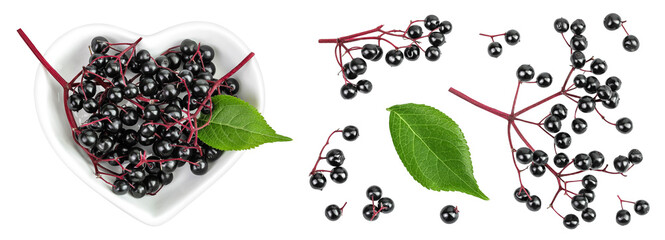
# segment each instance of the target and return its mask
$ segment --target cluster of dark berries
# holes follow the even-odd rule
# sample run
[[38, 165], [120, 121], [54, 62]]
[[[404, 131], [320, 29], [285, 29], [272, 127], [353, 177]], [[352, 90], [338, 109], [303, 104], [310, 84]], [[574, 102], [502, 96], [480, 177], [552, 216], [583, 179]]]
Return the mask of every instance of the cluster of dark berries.
[[631, 215], [629, 211], [624, 209], [623, 207], [623, 203], [629, 203], [634, 204], [634, 211], [639, 215], [645, 215], [649, 212], [650, 208], [650, 206], [648, 202], [644, 200], [639, 200], [635, 202], [623, 200], [620, 196], [617, 196], [619, 199], [621, 206], [621, 210], [618, 211], [616, 215], [616, 221], [619, 225], [624, 226], [630, 223], [631, 219]]
[[[452, 31], [452, 24], [448, 21], [440, 21], [438, 17], [434, 15], [429, 15], [423, 20], [411, 21], [405, 30], [391, 30], [387, 31], [382, 29], [383, 25], [373, 29], [350, 35], [334, 39], [320, 39], [318, 43], [336, 43], [335, 56], [341, 70], [345, 82], [340, 91], [342, 98], [347, 99], [353, 99], [357, 94], [357, 92], [368, 93], [372, 90], [373, 85], [369, 80], [363, 79], [354, 84], [350, 81], [365, 73], [367, 69], [367, 65], [365, 60], [374, 61], [379, 61], [384, 56], [384, 52], [381, 43], [389, 44], [390, 49], [385, 53], [385, 60], [388, 65], [394, 67], [400, 65], [405, 58], [410, 61], [418, 60], [423, 50], [426, 59], [430, 61], [437, 61], [441, 56], [441, 52], [440, 48], [446, 41], [444, 36]], [[407, 45], [401, 46], [397, 45], [388, 39], [388, 37], [400, 38], [410, 41]], [[362, 46], [347, 46], [347, 44], [359, 41], [375, 41], [376, 43], [369, 43]], [[421, 45], [421, 39], [426, 38], [431, 45], [425, 49]], [[360, 49], [362, 57], [353, 57], [352, 52]], [[344, 63], [343, 58], [344, 55], [349, 55], [352, 61]], [[416, 24], [422, 22], [426, 30]]]
[[380, 213], [388, 214], [394, 210], [394, 203], [392, 199], [387, 197], [382, 197], [382, 191], [380, 187], [374, 185], [369, 187], [366, 191], [366, 195], [368, 199], [372, 201], [372, 203], [365, 206], [362, 210], [363, 216], [366, 220], [370, 221], [374, 221], [378, 218]]
[[440, 212], [440, 216], [443, 222], [447, 224], [451, 224], [456, 222], [459, 216], [459, 212], [458, 207], [452, 205], [448, 205], [444, 207], [443, 207], [441, 211]]
[[639, 49], [640, 44], [637, 37], [629, 34], [624, 25], [626, 21], [622, 21], [621, 17], [615, 13], [610, 13], [604, 18], [603, 23], [606, 29], [613, 31], [618, 29], [622, 27], [627, 36], [623, 38], [622, 44], [624, 49], [629, 52], [633, 52]]
[[[348, 177], [348, 173], [342, 165], [344, 163], [345, 159], [344, 153], [338, 149], [333, 149], [327, 152], [326, 156], [322, 156], [323, 151], [329, 143], [332, 136], [336, 133], [341, 132], [344, 139], [348, 141], [353, 141], [357, 139], [359, 135], [359, 132], [357, 127], [350, 125], [341, 130], [334, 130], [329, 136], [326, 142], [322, 148], [318, 158], [314, 167], [310, 173], [310, 185], [313, 189], [322, 190], [326, 186], [327, 180], [323, 173], [324, 172], [329, 172], [331, 180], [336, 183], [345, 183]], [[334, 168], [331, 170], [321, 170], [317, 168], [319, 163], [319, 162], [324, 159]]]
[[[75, 129], [76, 141], [96, 164], [106, 162], [107, 166], [95, 165], [107, 171], [98, 175], [112, 176], [117, 179], [111, 184], [113, 193], [120, 195], [129, 192], [134, 198], [140, 198], [147, 194], [153, 195], [173, 180], [173, 171], [187, 163], [193, 175], [202, 175], [209, 171], [210, 163], [220, 158], [224, 151], [213, 148], [198, 140], [197, 134], [203, 125], [196, 118], [201, 114], [210, 114], [213, 107], [211, 97], [219, 94], [236, 95], [239, 90], [239, 82], [234, 78], [222, 79], [215, 78], [216, 68], [212, 61], [216, 54], [214, 48], [188, 39], [183, 40], [179, 46], [172, 47], [157, 55], [146, 50], [136, 50], [136, 44], [110, 43], [106, 38], [98, 36], [92, 39], [90, 46], [92, 54], [87, 65], [83, 67], [80, 81], [71, 81], [67, 106], [71, 111], [78, 112], [79, 117], [87, 120]], [[130, 45], [124, 51], [116, 48], [123, 45]]]
[[487, 51], [490, 57], [498, 58], [502, 53], [502, 46], [499, 42], [495, 42], [494, 39], [496, 37], [504, 36], [506, 43], [512, 46], [513, 46], [520, 42], [521, 40], [520, 33], [516, 30], [513, 29], [501, 34], [490, 35], [486, 34], [480, 34], [481, 36], [490, 37], [492, 41], [488, 46]]

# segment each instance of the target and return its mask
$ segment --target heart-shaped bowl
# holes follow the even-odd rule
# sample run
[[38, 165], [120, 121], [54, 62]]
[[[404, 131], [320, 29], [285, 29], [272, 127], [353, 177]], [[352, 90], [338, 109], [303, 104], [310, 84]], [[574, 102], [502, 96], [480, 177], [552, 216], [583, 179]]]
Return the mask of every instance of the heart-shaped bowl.
[[[37, 111], [43, 131], [50, 144], [63, 162], [84, 182], [109, 201], [130, 215], [149, 225], [160, 225], [173, 217], [229, 170], [240, 156], [242, 152], [225, 152], [220, 159], [211, 164], [209, 172], [202, 176], [193, 175], [187, 165], [174, 171], [174, 181], [160, 190], [158, 194], [137, 199], [128, 194], [118, 196], [111, 192], [110, 186], [96, 177], [91, 161], [72, 139], [72, 133], [65, 116], [62, 89], [55, 79], [42, 67], [37, 71], [35, 86], [35, 99]], [[154, 53], [163, 51], [170, 47], [179, 45], [182, 40], [186, 38], [212, 46], [216, 53], [213, 62], [216, 66], [215, 78], [220, 78], [244, 59], [251, 51], [241, 40], [228, 30], [218, 25], [204, 22], [194, 22], [177, 25], [151, 35], [142, 35], [113, 26], [100, 24], [86, 25], [69, 31], [56, 40], [44, 54], [49, 63], [67, 80], [71, 80], [88, 62], [90, 54], [87, 47], [94, 36], [104, 36], [111, 42], [133, 42], [142, 37], [137, 49], [146, 49]], [[264, 104], [264, 89], [262, 77], [256, 59], [252, 59], [233, 76], [241, 83], [238, 97], [252, 105], [262, 112]]]

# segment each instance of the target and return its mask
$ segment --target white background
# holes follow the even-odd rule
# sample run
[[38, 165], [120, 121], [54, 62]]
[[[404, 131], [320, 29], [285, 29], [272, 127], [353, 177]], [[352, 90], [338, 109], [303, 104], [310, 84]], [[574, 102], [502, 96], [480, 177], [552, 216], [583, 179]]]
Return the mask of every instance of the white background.
[[[663, 222], [662, 138], [662, 67], [663, 43], [662, 18], [653, 3], [637, 1], [600, 1], [593, 3], [574, 1], [553, 1], [541, 6], [533, 1], [515, 2], [502, 1], [453, 3], [444, 1], [361, 2], [357, 1], [214, 1], [167, 1], [151, 2], [118, 1], [49, 2], [18, 1], [4, 7], [2, 17], [3, 74], [2, 159], [4, 171], [0, 176], [0, 239], [41, 238], [62, 235], [72, 239], [163, 238], [189, 238], [207, 237], [237, 239], [259, 238], [320, 239], [375, 237], [394, 239], [425, 237], [435, 238], [516, 236], [546, 238], [591, 237], [620, 238], [653, 236]], [[110, 204], [73, 175], [58, 158], [43, 137], [34, 108], [34, 76], [38, 63], [14, 31], [22, 27], [40, 50], [44, 50], [59, 36], [72, 28], [89, 23], [113, 24], [135, 32], [149, 34], [182, 22], [199, 20], [217, 23], [236, 33], [256, 54], [265, 80], [267, 101], [264, 116], [278, 132], [293, 138], [294, 142], [265, 145], [246, 153], [233, 169], [172, 220], [158, 227], [144, 225]], [[563, 128], [573, 135], [573, 147], [566, 151], [569, 156], [596, 149], [604, 153], [608, 164], [616, 156], [638, 147], [645, 154], [645, 161], [630, 171], [627, 178], [597, 174], [600, 183], [592, 206], [599, 215], [593, 224], [582, 222], [576, 230], [567, 230], [553, 211], [544, 208], [534, 214], [513, 199], [512, 193], [518, 184], [507, 143], [504, 120], [482, 111], [447, 92], [452, 86], [500, 110], [509, 110], [516, 83], [515, 70], [522, 63], [531, 63], [537, 72], [548, 71], [554, 76], [554, 85], [547, 90], [528, 84], [517, 102], [523, 106], [550, 94], [562, 83], [569, 68], [568, 51], [560, 35], [553, 30], [552, 23], [557, 17], [566, 17], [570, 22], [580, 17], [586, 20], [589, 48], [585, 53], [608, 61], [609, 71], [599, 79], [615, 75], [623, 80], [620, 108], [602, 111], [612, 121], [627, 115], [636, 123], [630, 135], [621, 134], [594, 115], [584, 114], [591, 127], [582, 137], [571, 133], [569, 116]], [[388, 129], [388, 106], [411, 102], [428, 104], [441, 110], [457, 121], [469, 141], [476, 179], [490, 201], [484, 201], [458, 192], [433, 192], [421, 187], [405, 170], [393, 148]], [[317, 44], [317, 38], [333, 38], [385, 24], [387, 29], [405, 28], [409, 20], [423, 19], [429, 13], [452, 22], [453, 30], [442, 49], [443, 57], [438, 62], [429, 62], [422, 57], [418, 62], [405, 62], [397, 68], [390, 68], [383, 62], [370, 62], [365, 77], [374, 83], [374, 91], [368, 95], [360, 94], [351, 101], [343, 101], [338, 93], [343, 81], [338, 76], [332, 45]], [[329, 182], [323, 193], [309, 188], [307, 174], [329, 132], [349, 124], [358, 126], [362, 137], [350, 144], [339, 137], [333, 138], [331, 147], [342, 149], [347, 156], [348, 183], [340, 185]], [[363, 190], [376, 183], [396, 202], [396, 210], [370, 223], [361, 217], [361, 208], [368, 203]], [[629, 226], [619, 227], [613, 219], [619, 205], [616, 194], [630, 200], [647, 199], [653, 208], [646, 217], [635, 214]], [[627, 30], [639, 37], [642, 46], [637, 52], [627, 53], [621, 46], [623, 32], [605, 30], [601, 23], [605, 14], [617, 11], [626, 21]], [[477, 33], [500, 33], [516, 28], [522, 34], [522, 42], [515, 46], [504, 44], [504, 54], [496, 60], [486, 54], [488, 40]], [[549, 174], [537, 179], [526, 173], [525, 183], [532, 193], [539, 195], [546, 205], [556, 190], [555, 179]], [[437, 213], [447, 204], [458, 205], [461, 211], [459, 221], [452, 225], [443, 224]], [[539, 130], [524, 126], [528, 138], [553, 156], [550, 139]], [[329, 222], [322, 213], [326, 205], [349, 203], [341, 220]], [[572, 102], [560, 97], [527, 115], [532, 120], [540, 120], [554, 102], [562, 102], [573, 110]], [[574, 212], [568, 200], [561, 198], [554, 205], [563, 214]]]

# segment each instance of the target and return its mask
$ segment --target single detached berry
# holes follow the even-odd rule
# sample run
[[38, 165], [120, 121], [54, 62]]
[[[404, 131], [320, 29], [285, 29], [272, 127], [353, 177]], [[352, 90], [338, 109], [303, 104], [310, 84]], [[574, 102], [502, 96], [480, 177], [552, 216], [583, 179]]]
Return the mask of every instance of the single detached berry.
[[335, 221], [339, 219], [341, 217], [342, 213], [342, 211], [337, 205], [333, 204], [328, 206], [327, 206], [325, 210], [325, 215], [327, 219], [331, 221]]
[[616, 221], [619, 225], [624, 226], [630, 223], [631, 218], [630, 214], [631, 213], [626, 210], [622, 209], [623, 210], [619, 210], [616, 215]]
[[626, 134], [631, 132], [633, 128], [633, 124], [631, 120], [628, 118], [627, 118], [623, 117], [625, 118], [620, 118], [616, 123], [616, 129], [620, 132]]
[[446, 205], [448, 206], [443, 207], [441, 211], [440, 212], [440, 216], [443, 222], [447, 224], [450, 224], [454, 223], [458, 220], [459, 216], [459, 212], [456, 207], [455, 207], [451, 205]]

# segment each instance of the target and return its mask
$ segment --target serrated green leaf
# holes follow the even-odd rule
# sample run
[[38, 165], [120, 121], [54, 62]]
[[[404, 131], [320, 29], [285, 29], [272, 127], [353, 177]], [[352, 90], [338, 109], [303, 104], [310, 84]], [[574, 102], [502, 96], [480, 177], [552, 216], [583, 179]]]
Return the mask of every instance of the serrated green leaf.
[[[221, 150], [229, 151], [250, 149], [266, 143], [285, 141], [291, 141], [292, 139], [278, 134], [271, 128], [260, 113], [251, 105], [236, 97], [225, 95], [219, 95], [212, 98], [213, 108], [211, 122], [205, 127], [198, 132], [198, 138], [208, 145]], [[198, 117], [198, 125], [204, 125], [211, 116], [203, 114]]]
[[468, 145], [460, 128], [451, 118], [435, 108], [426, 105], [412, 104], [395, 105], [387, 109], [390, 113], [389, 126], [395, 149], [407, 170], [417, 182], [426, 188], [437, 191], [459, 191], [486, 200], [490, 200], [479, 188], [473, 174], [473, 169]]

